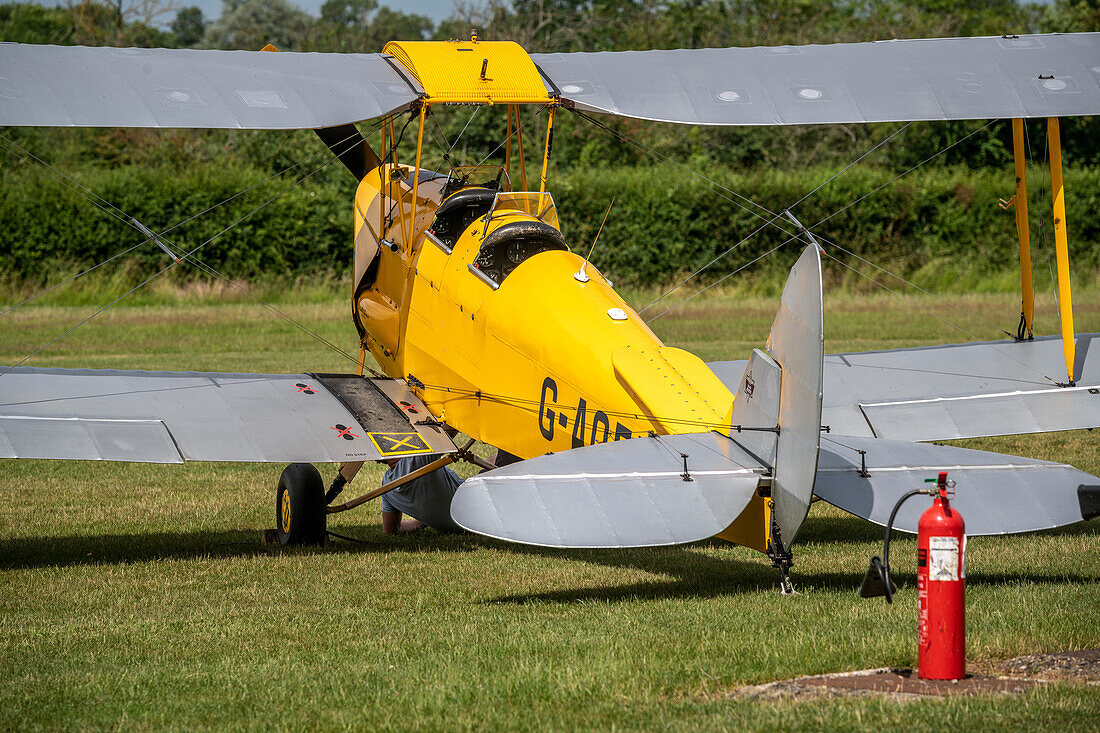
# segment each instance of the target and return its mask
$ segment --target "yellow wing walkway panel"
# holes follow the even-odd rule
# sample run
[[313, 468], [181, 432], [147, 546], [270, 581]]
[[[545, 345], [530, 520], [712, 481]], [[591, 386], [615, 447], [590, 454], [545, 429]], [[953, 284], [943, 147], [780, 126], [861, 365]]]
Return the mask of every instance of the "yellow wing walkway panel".
[[522, 47], [512, 41], [395, 41], [387, 44], [383, 50], [410, 72], [425, 91], [430, 103], [486, 103], [491, 104], [544, 103], [553, 101], [534, 62]]

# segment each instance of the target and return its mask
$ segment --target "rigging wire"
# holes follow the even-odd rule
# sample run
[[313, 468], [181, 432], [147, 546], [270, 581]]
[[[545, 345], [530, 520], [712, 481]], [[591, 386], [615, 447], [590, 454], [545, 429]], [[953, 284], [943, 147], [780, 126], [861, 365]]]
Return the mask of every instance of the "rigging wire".
[[[870, 192], [834, 212], [808, 228], [807, 231], [814, 229], [856, 204], [884, 189], [915, 170], [925, 165], [994, 124], [997, 120], [991, 120], [921, 161]], [[977, 314], [951, 303], [855, 254], [825, 237], [814, 235], [834, 247], [878, 269], [911, 287], [929, 295], [943, 303], [1012, 337], [1012, 335]], [[716, 187], [730, 191], [699, 173], [671, 160], [657, 152], [581, 112], [577, 112], [581, 117], [618, 138], [656, 157], [696, 176]], [[641, 310], [640, 314], [710, 266], [770, 224], [774, 225], [786, 234], [791, 234], [774, 222], [781, 216], [773, 213], [767, 208], [739, 195], [735, 194], [773, 215], [773, 221], [767, 221], [739, 242]], [[799, 238], [795, 234], [779, 245], [689, 297], [668, 308], [646, 322], [649, 323], [691, 300], [783, 246]], [[792, 207], [800, 204], [830, 182], [908, 127], [912, 123], [908, 123], [893, 134], [869, 150], [795, 203]], [[826, 253], [829, 258], [877, 284], [887, 290], [908, 300], [912, 299], [855, 269], [835, 257]], [[960, 326], [917, 304], [917, 307], [976, 341], [982, 340]], [[1057, 384], [1050, 377], [1029, 366], [1030, 370]], [[753, 214], [763, 219], [761, 215]]]
[[947, 306], [988, 326], [1010, 337], [1015, 338], [1013, 334], [975, 313], [959, 306], [899, 276], [832, 241], [827, 238], [818, 236], [822, 241], [854, 258], [911, 287]]
[[[743, 238], [684, 279], [640, 310], [639, 314], [646, 312], [651, 307], [673, 293], [734, 250], [741, 246], [765, 228], [774, 224], [782, 216], [782, 212], [774, 215]], [[790, 211], [802, 203], [852, 167], [880, 148], [910, 126], [910, 121], [895, 131], [840, 170], [806, 194], [793, 204], [785, 209]]]
[[246, 296], [288, 322], [300, 331], [336, 353], [357, 364], [358, 359], [318, 333], [252, 291], [245, 286], [233, 280], [196, 257], [191, 257], [189, 262], [202, 271], [236, 289]]
[[959, 139], [896, 176], [885, 183], [841, 208], [817, 222], [808, 228], [812, 229], [817, 227], [883, 189], [915, 170], [921, 167], [987, 128], [999, 120], [990, 120], [983, 126], [974, 130], [964, 137]]
[[[475, 107], [473, 112], [460, 132], [453, 142], [449, 144], [443, 155], [443, 162], [449, 162], [451, 153], [463, 136], [469, 126], [482, 107], [479, 105]], [[440, 129], [440, 133], [443, 134], [444, 141], [446, 142], [446, 137], [443, 133], [442, 129], [437, 120], [435, 125]], [[439, 169], [435, 170], [437, 174]]]
[[[30, 353], [16, 364], [0, 372], [1, 377], [16, 368], [24, 364], [30, 359], [64, 338], [122, 300], [175, 267], [178, 263], [174, 261], [155, 273], [117, 298], [93, 313], [52, 340]], [[242, 216], [214, 235], [184, 254], [180, 255], [180, 260], [189, 260], [200, 250], [264, 208], [273, 203], [327, 166], [338, 160], [338, 156], [333, 156], [318, 167], [293, 183], [266, 201]]]
[[[16, 148], [28, 157], [56, 174], [50, 177], [60, 185], [71, 190], [103, 211], [126, 225], [139, 231], [125, 212], [93, 191], [0, 133], [0, 138]], [[228, 203], [262, 185], [306, 163], [324, 153], [326, 149], [322, 149], [300, 161], [187, 218], [160, 232], [160, 237]], [[80, 272], [75, 275], [40, 292], [0, 312], [0, 317], [87, 274], [112, 261], [126, 255], [155, 240], [147, 237], [138, 243]], [[356, 137], [355, 135], [350, 135], [334, 145], [339, 145]], [[72, 185], [68, 185], [63, 181], [69, 181]]]
[[[678, 162], [669, 157], [598, 120], [582, 111], [573, 110], [578, 116], [622, 141], [648, 154], [662, 162], [672, 167], [704, 181], [714, 190], [725, 194], [724, 198], [758, 219], [765, 220], [765, 216], [745, 205], [749, 204], [777, 220], [782, 215], [773, 212], [765, 206], [707, 177], [701, 173]], [[776, 225], [785, 234], [791, 234], [787, 230]]]
[[[839, 259], [826, 251], [825, 256], [862, 277], [880, 286], [889, 292], [912, 302], [911, 298], [903, 293], [897, 291]], [[914, 302], [915, 307], [967, 336], [972, 340], [981, 342], [982, 339], [959, 325]], [[1019, 364], [1028, 370], [1041, 376], [1053, 384], [1058, 385], [1057, 381], [1053, 379], [1033, 366], [1021, 360], [1014, 357], [998, 348], [990, 343], [990, 348], [1005, 357]]]
[[[988, 127], [999, 120], [991, 120], [981, 127], [975, 129], [965, 136], [957, 140], [903, 172], [895, 176], [891, 180], [822, 219], [807, 229], [807, 231], [814, 229], [854, 205], [894, 183], [898, 180], [950, 150]], [[937, 296], [899, 276], [892, 273], [858, 256], [825, 237], [815, 233], [821, 240], [866, 262], [907, 285], [923, 292], [959, 311], [994, 328], [1003, 333], [1012, 335], [978, 315]], [[675, 287], [649, 304], [638, 313], [640, 314], [691, 279], [695, 277], [705, 269], [756, 234], [772, 222], [767, 222], [751, 232], [748, 236], [720, 255], [695, 273], [684, 280]], [[794, 204], [796, 206], [845, 171], [908, 127], [912, 123], [908, 123], [880, 143], [864, 153], [857, 159]], [[745, 268], [744, 266], [732, 272], [686, 299], [674, 305], [647, 321], [648, 323], [691, 300]], [[783, 246], [798, 238], [796, 234], [784, 242]], [[770, 254], [780, 247], [775, 247], [764, 255]], [[747, 264], [752, 264], [759, 260], [761, 256]], [[605, 126], [611, 133], [616, 132]], [[777, 226], [782, 232], [789, 233]], [[955, 324], [949, 324], [956, 328]]]
[[[489, 153], [476, 165], [481, 166], [490, 158], [494, 155], [506, 144], [510, 143], [510, 140], [519, 133], [521, 127], [517, 124], [516, 130], [514, 130]], [[541, 114], [546, 108], [545, 106], [535, 114]]]
[[792, 236], [783, 242], [738, 268], [727, 274], [718, 280], [708, 285], [681, 301], [645, 321], [647, 324], [651, 323], [671, 311], [681, 306], [697, 297], [708, 290], [718, 285], [734, 275], [742, 271], [799, 238], [798, 236]]
[[[423, 390], [434, 390], [479, 400], [490, 401], [508, 405], [533, 414], [538, 414], [541, 408], [549, 407], [561, 411], [579, 412], [579, 406], [492, 393], [472, 389], [433, 384], [423, 384]], [[645, 422], [657, 421], [667, 425], [697, 426], [709, 430], [730, 428], [726, 422], [714, 422], [691, 419], [660, 416], [651, 417], [642, 413], [600, 410], [610, 418], [623, 419], [632, 419]], [[632, 435], [647, 435], [652, 429], [630, 431]]]
[[[384, 165], [389, 160], [391, 167], [397, 166], [397, 161], [396, 156], [398, 147], [401, 142], [408, 127], [414, 118], [414, 114], [410, 114], [397, 137], [391, 140], [390, 148], [385, 157], [381, 161], [380, 165]], [[402, 202], [400, 198], [386, 196], [391, 199], [391, 203], [385, 217], [387, 221], [392, 221], [394, 209]], [[413, 174], [419, 176], [419, 171]]]
[[877, 144], [866, 151], [843, 168], [832, 175], [824, 182], [816, 187], [793, 204], [785, 208], [792, 210], [851, 168], [882, 147], [896, 136], [910, 127], [913, 123], [911, 121], [906, 123]]

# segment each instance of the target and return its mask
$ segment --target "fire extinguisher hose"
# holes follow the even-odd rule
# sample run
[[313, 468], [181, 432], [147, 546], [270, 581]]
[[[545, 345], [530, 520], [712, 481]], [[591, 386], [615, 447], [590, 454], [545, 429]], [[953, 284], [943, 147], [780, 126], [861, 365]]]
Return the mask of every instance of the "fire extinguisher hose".
[[[885, 531], [883, 555], [881, 566], [881, 571], [884, 593], [887, 602], [892, 604], [892, 596], [889, 559], [889, 550], [893, 524], [900, 507], [910, 498], [917, 495], [927, 495], [936, 493], [935, 489], [922, 488], [909, 491], [900, 498], [894, 506], [887, 523]], [[873, 565], [878, 558], [873, 558]]]

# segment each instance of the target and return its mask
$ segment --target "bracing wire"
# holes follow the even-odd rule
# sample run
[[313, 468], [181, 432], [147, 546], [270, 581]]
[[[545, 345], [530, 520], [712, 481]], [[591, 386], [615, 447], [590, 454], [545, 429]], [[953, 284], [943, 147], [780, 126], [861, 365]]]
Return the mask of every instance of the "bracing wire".
[[[913, 302], [911, 298], [879, 281], [848, 264], [826, 251], [825, 256], [853, 272], [893, 294]], [[915, 307], [952, 328], [962, 333], [974, 341], [982, 341], [982, 339], [961, 326], [943, 317], [931, 310], [919, 304], [914, 302]], [[1058, 382], [1039, 370], [1032, 365], [1014, 357], [995, 346], [991, 346], [993, 350], [1006, 358], [1015, 362], [1030, 371], [1041, 376], [1056, 386]]]
[[[472, 389], [433, 384], [423, 384], [423, 390], [433, 390], [477, 400], [504, 404], [537, 415], [540, 409], [550, 408], [559, 411], [578, 411], [577, 405], [569, 405], [562, 403], [543, 401], [501, 394], [490, 393]], [[728, 423], [662, 416], [649, 416], [640, 412], [612, 411], [602, 410], [610, 418], [636, 420], [649, 423], [654, 420], [666, 425], [694, 426], [706, 430], [725, 430], [729, 428]], [[632, 431], [632, 435], [647, 435], [652, 429]]]
[[[240, 217], [217, 233], [179, 257], [179, 261], [191, 261], [197, 252], [241, 223], [276, 201], [289, 192], [338, 159], [338, 155], [332, 157], [252, 210]], [[0, 377], [25, 363], [35, 356], [61, 340], [122, 300], [167, 272], [178, 264], [175, 260], [114, 300], [99, 309], [49, 342], [31, 352], [16, 364], [0, 372]], [[292, 322], [297, 323], [292, 318], [268, 303], [267, 306], [281, 313], [283, 317]], [[354, 361], [358, 361], [334, 345], [329, 345]], [[296, 324], [304, 329], [301, 324]]]
[[223, 274], [211, 266], [194, 257], [188, 261], [202, 271], [234, 288], [252, 300], [286, 321], [304, 334], [348, 360], [357, 364], [358, 358], [349, 353], [304, 324], [255, 293], [243, 285]]
[[819, 237], [822, 241], [831, 246], [908, 286], [913, 288], [945, 305], [990, 327], [1010, 337], [1014, 337], [1013, 334], [975, 313], [967, 310], [947, 300], [864, 258], [852, 251], [824, 237]]
[[[766, 207], [728, 188], [698, 172], [679, 163], [638, 141], [583, 113], [578, 113], [582, 118], [621, 140], [647, 153], [659, 161], [695, 176], [706, 182], [714, 191], [729, 193], [725, 198], [747, 212], [760, 219], [763, 223], [743, 238], [641, 309], [638, 313], [643, 313], [739, 247], [744, 244], [765, 228], [773, 226], [789, 237], [792, 233], [778, 223], [782, 218], [782, 212], [777, 214]], [[799, 205], [852, 167], [883, 146], [909, 127], [912, 123], [906, 123], [806, 194], [786, 210], [790, 210]], [[747, 202], [767, 213], [770, 217], [765, 217], [743, 205], [738, 199]]]
[[[431, 117], [434, 125], [433, 136], [436, 137], [436, 143], [442, 151], [445, 147], [440, 166], [434, 170], [434, 174], [438, 175], [443, 165], [450, 163], [450, 155], [459, 142], [472, 121], [480, 110], [481, 106], [476, 106], [464, 126], [455, 139], [453, 143], [448, 142], [445, 132], [433, 113]], [[442, 138], [443, 144], [439, 145], [439, 138]]]
[[[581, 118], [620, 140], [640, 150], [666, 164], [680, 171], [704, 181], [714, 190], [724, 194], [724, 198], [758, 219], [764, 220], [768, 218], [748, 206], [752, 206], [778, 221], [780, 216], [766, 207], [702, 174], [698, 171], [682, 164], [668, 156], [638, 141], [583, 112], [574, 110]], [[786, 235], [791, 233], [777, 225]]]
[[476, 165], [481, 166], [490, 158], [494, 155], [506, 144], [510, 143], [510, 140], [518, 134], [521, 127], [517, 124], [517, 128], [502, 141]]
[[[894, 183], [915, 170], [923, 166], [992, 125], [996, 120], [992, 120], [953, 142], [870, 192], [830, 214], [807, 229], [814, 229], [851, 207]], [[773, 215], [773, 219], [756, 228], [744, 238], [646, 306], [638, 312], [643, 313], [656, 303], [679, 288], [764, 229], [779, 219], [781, 215]], [[856, 159], [797, 201], [791, 208], [800, 204], [844, 172], [892, 139], [898, 134], [909, 127], [911, 123], [907, 123], [882, 141], [866, 151]], [[903, 278], [865, 260], [863, 260], [909, 286], [928, 294], [951, 307], [992, 327], [1003, 333], [1007, 332], [974, 313], [962, 308], [934, 295]], [[732, 272], [686, 299], [675, 304], [646, 322], [651, 322], [689, 301], [740, 271], [745, 270], [745, 265]], [[627, 142], [632, 140], [601, 123], [596, 124]], [[833, 246], [855, 256], [846, 249], [815, 233], [819, 238]], [[782, 246], [798, 238], [792, 235]], [[770, 254], [780, 247], [775, 247], [764, 255]], [[762, 256], [750, 261], [750, 265], [762, 258]], [[789, 235], [785, 229], [776, 225], [780, 230]], [[639, 143], [640, 149], [649, 150]], [[709, 181], [701, 174], [695, 173], [700, 177]], [[653, 151], [656, 156], [661, 155]], [[770, 211], [762, 206], [765, 211]]]
[[[59, 184], [87, 200], [98, 208], [131, 228], [137, 229], [126, 213], [85, 186], [11, 140], [0, 134], [0, 139], [15, 147], [25, 155], [57, 175], [51, 177]], [[326, 151], [322, 149], [296, 163], [191, 216], [186, 218], [164, 230], [160, 234], [162, 238], [166, 234], [216, 209], [312, 160]], [[122, 257], [153, 241], [153, 238], [146, 238], [136, 244], [46, 289], [39, 292], [0, 312], [2, 316], [59, 288], [78, 279], [118, 258]], [[336, 145], [353, 140], [357, 135], [350, 135], [343, 140], [339, 141]], [[382, 122], [390, 119], [385, 117]]]
[[990, 120], [989, 122], [950, 144], [876, 188], [830, 214], [808, 228], [813, 229], [828, 221], [848, 209], [896, 182], [913, 171], [923, 166], [992, 125], [1000, 120]]
[[793, 204], [786, 209], [792, 210], [819, 191], [848, 170], [885, 145], [902, 132], [909, 128], [913, 122], [907, 122], [881, 141], [863, 153], [809, 192]]
[[669, 312], [689, 302], [708, 290], [720, 284], [729, 278], [735, 275], [768, 256], [790, 243], [797, 240], [799, 237], [793, 236], [727, 274], [721, 278], [699, 290], [681, 301], [680, 301], [654, 316], [645, 321], [648, 324], [654, 322]]

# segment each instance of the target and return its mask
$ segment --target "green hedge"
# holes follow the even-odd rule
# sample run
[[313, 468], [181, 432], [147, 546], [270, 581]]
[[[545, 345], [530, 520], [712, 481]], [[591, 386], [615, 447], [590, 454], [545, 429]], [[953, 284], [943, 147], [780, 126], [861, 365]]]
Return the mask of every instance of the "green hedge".
[[[698, 268], [760, 226], [771, 216], [685, 172], [662, 168], [575, 170], [551, 177], [565, 235], [575, 249], [586, 253], [612, 196], [617, 198], [592, 259], [613, 279], [636, 284], [666, 283]], [[873, 261], [928, 282], [995, 275], [1018, 267], [1013, 213], [999, 209], [997, 198], [1009, 198], [1013, 191], [1012, 173], [952, 168], [913, 172], [814, 229], [824, 238]], [[350, 177], [304, 182], [204, 247], [202, 259], [234, 276], [343, 273], [352, 266]], [[25, 280], [47, 280], [52, 263], [91, 264], [142, 241], [139, 234], [36, 170], [13, 168], [0, 173], [0, 223], [5, 233], [0, 268]], [[73, 176], [91, 191], [160, 231], [263, 180], [266, 174], [251, 166], [222, 166], [204, 162], [182, 170], [131, 166], [112, 169], [90, 167]], [[1067, 205], [1073, 270], [1094, 277], [1100, 266], [1100, 169], [1067, 170]], [[828, 179], [832, 170], [759, 171], [717, 175], [717, 184], [779, 212]], [[794, 209], [800, 220], [809, 227], [891, 180], [893, 172], [853, 167]], [[289, 179], [274, 179], [167, 235], [180, 251], [193, 248], [288, 187]], [[1036, 266], [1046, 268], [1039, 218], [1044, 217], [1047, 252], [1053, 253], [1049, 182], [1038, 168], [1030, 172], [1032, 232]], [[768, 225], [709, 270], [702, 280], [713, 281], [785, 240], [789, 236]], [[744, 278], [774, 282], [798, 254], [798, 246], [787, 246], [744, 273]], [[158, 248], [147, 245], [134, 252], [135, 272], [152, 272], [168, 263]], [[783, 231], [794, 231], [784, 219]]]
[[[262, 273], [285, 274], [340, 271], [350, 266], [351, 196], [354, 187], [302, 185], [291, 189], [269, 205], [259, 208], [293, 183], [285, 178], [264, 183], [165, 235], [176, 251], [188, 251], [211, 239], [198, 253], [202, 260], [232, 275], [250, 277]], [[99, 262], [144, 240], [142, 235], [92, 202], [69, 191], [37, 171], [22, 170], [0, 177], [0, 221], [7, 241], [0, 253], [0, 267], [26, 278], [43, 279], [42, 267], [57, 263], [84, 265]], [[160, 232], [263, 181], [266, 175], [250, 167], [224, 167], [208, 164], [181, 171], [131, 166], [108, 170], [93, 168], [72, 176], [102, 199]], [[160, 248], [148, 243], [127, 257], [134, 273], [154, 272], [170, 262]]]
[[[780, 212], [819, 186], [824, 186], [793, 210], [798, 219], [825, 240], [827, 251], [844, 257], [830, 242], [883, 266], [931, 284], [950, 285], [946, 278], [980, 279], [1018, 269], [1018, 248], [1013, 213], [999, 208], [998, 198], [1010, 198], [1015, 189], [1011, 171], [1000, 174], [988, 170], [940, 169], [914, 173], [886, 186], [896, 174], [879, 170], [854, 168], [826, 184], [833, 171], [813, 170], [802, 172], [767, 171], [717, 176], [715, 183], [749, 198], [773, 212]], [[725, 191], [719, 191], [694, 176], [663, 168], [596, 171], [565, 177], [555, 189], [566, 236], [577, 248], [587, 251], [613, 194], [617, 197], [592, 259], [611, 276], [638, 283], [666, 283], [681, 274], [693, 272], [732, 246], [738, 246], [707, 271], [704, 281], [713, 281], [789, 239], [796, 228], [785, 219], [768, 226], [771, 215]], [[1066, 173], [1067, 207], [1073, 272], [1095, 273], [1100, 266], [1100, 221], [1094, 214], [1100, 204], [1100, 169], [1080, 169]], [[1049, 177], [1039, 192], [1040, 170], [1031, 171], [1030, 217], [1035, 265], [1046, 267], [1040, 216], [1045, 230], [1046, 252], [1053, 258]], [[745, 275], [763, 273], [770, 282], [786, 271], [801, 249], [789, 244], [746, 271]], [[845, 210], [846, 205], [884, 185], [883, 189]], [[741, 244], [737, 243], [763, 224], [765, 228]]]

